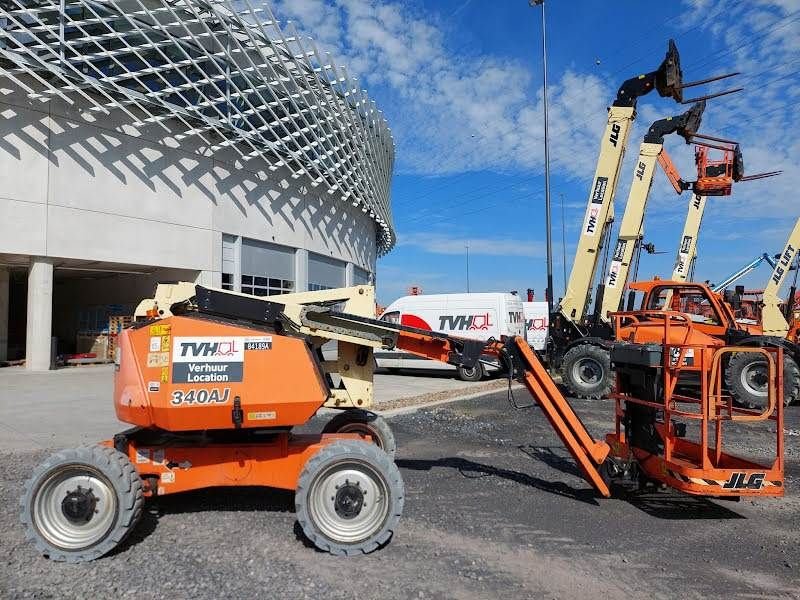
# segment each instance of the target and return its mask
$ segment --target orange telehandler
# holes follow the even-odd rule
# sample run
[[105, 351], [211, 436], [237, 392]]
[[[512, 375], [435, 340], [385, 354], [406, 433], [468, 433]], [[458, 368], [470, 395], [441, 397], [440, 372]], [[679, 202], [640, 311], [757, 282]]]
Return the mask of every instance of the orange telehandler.
[[[145, 316], [118, 336], [114, 400], [117, 418], [135, 426], [98, 445], [59, 452], [37, 467], [24, 489], [20, 510], [28, 536], [42, 553], [54, 560], [80, 562], [99, 558], [120, 544], [137, 524], [146, 498], [217, 486], [266, 486], [294, 491], [297, 519], [305, 535], [321, 550], [346, 555], [371, 552], [388, 542], [397, 526], [404, 504], [404, 483], [392, 456], [395, 447], [391, 430], [380, 417], [369, 411], [374, 349], [394, 347], [435, 360], [474, 368], [484, 355], [495, 357], [527, 388], [591, 484], [602, 497], [610, 497], [614, 481], [658, 482], [690, 494], [713, 496], [779, 496], [783, 494], [783, 413], [780, 348], [736, 348], [761, 355], [769, 366], [768, 402], [761, 411], [737, 409], [722, 389], [720, 364], [729, 348], [705, 346], [686, 315], [658, 311], [631, 328], [631, 337], [614, 345], [612, 353], [617, 369], [615, 428], [603, 441], [592, 437], [523, 338], [468, 340], [377, 320], [368, 316], [373, 304], [373, 289], [367, 286], [260, 298], [186, 284], [158, 287], [156, 298], [142, 303], [136, 313]], [[775, 421], [774, 457], [763, 464], [725, 453], [722, 436], [728, 422]], [[320, 434], [295, 434], [291, 428], [304, 424], [323, 406], [341, 409]], [[688, 370], [704, 382], [697, 397], [680, 396], [674, 382]], [[637, 334], [656, 327], [664, 328], [663, 339], [680, 339], [680, 343], [637, 344]], [[321, 360], [320, 345], [333, 338], [340, 344], [336, 361]], [[690, 440], [686, 423], [698, 425], [700, 433]]]

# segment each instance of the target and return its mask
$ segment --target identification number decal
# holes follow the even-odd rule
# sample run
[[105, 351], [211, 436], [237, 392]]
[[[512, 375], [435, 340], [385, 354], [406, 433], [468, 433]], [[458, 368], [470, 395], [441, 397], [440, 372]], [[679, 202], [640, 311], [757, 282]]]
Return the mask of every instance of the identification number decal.
[[249, 337], [245, 338], [245, 350], [272, 350], [272, 336], [263, 336], [261, 337]]
[[225, 404], [229, 401], [230, 395], [230, 388], [225, 388], [221, 390], [217, 389], [208, 390], [204, 389], [184, 391], [178, 390], [173, 391], [170, 403], [175, 406], [186, 405], [192, 405]]

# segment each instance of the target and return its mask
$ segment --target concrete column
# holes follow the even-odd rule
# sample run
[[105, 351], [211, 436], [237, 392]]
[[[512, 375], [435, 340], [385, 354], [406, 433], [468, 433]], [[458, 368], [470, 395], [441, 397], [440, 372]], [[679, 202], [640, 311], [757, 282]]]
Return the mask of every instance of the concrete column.
[[0, 268], [0, 362], [4, 361], [8, 359], [8, 329], [9, 307], [9, 278], [10, 274], [8, 269]]
[[308, 291], [308, 252], [306, 249], [298, 248], [295, 254], [295, 292], [303, 292]]
[[242, 265], [242, 237], [237, 235], [234, 245], [234, 260], [233, 283], [233, 291], [241, 293]]
[[355, 285], [354, 280], [354, 264], [351, 262], [347, 262], [345, 272], [345, 287], [350, 287]]
[[32, 257], [28, 277], [27, 320], [26, 349], [26, 370], [47, 370], [51, 369], [51, 348], [53, 297], [53, 259], [42, 257]]

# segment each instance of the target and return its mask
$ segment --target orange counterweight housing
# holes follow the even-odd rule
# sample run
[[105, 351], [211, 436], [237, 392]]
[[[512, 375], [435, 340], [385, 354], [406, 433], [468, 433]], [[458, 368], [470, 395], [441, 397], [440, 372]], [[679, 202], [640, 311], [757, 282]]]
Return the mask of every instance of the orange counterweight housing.
[[329, 390], [316, 358], [303, 338], [272, 334], [268, 331], [201, 317], [174, 316], [124, 330], [119, 336], [114, 400], [117, 417], [122, 421], [143, 427], [175, 432], [240, 428], [277, 428], [299, 425], [308, 421], [327, 399]]

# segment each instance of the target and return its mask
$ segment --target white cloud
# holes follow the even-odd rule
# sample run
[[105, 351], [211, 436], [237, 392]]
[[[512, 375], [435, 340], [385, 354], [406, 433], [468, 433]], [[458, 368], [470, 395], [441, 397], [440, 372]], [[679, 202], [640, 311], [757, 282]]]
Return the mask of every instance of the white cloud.
[[453, 236], [445, 234], [429, 233], [414, 233], [405, 235], [398, 241], [398, 246], [415, 246], [433, 254], [456, 255], [465, 255], [468, 243], [470, 255], [534, 257], [542, 257], [545, 253], [544, 244], [539, 242], [504, 238], [473, 238], [465, 236]]
[[[329, 49], [365, 82], [365, 88], [385, 90], [383, 105], [397, 143], [398, 171], [438, 175], [485, 169], [500, 171], [523, 169], [541, 171], [543, 164], [542, 96], [539, 73], [532, 74], [524, 65], [507, 57], [447, 47], [445, 18], [436, 14], [417, 14], [414, 9], [398, 2], [370, 0], [333, 0], [332, 5], [320, 0], [279, 0], [274, 3], [278, 18], [297, 19], [302, 30], [318, 40], [322, 46]], [[585, 176], [593, 170], [599, 136], [605, 123], [605, 109], [612, 92], [599, 77], [569, 70], [554, 78], [549, 94], [552, 131], [551, 162], [566, 176]]]

